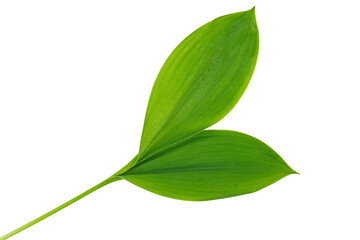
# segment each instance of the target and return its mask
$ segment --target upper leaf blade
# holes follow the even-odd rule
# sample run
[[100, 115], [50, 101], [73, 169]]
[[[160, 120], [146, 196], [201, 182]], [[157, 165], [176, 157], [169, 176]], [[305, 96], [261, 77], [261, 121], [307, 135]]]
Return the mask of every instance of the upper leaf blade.
[[154, 155], [123, 173], [120, 177], [138, 186], [155, 193], [164, 196], [184, 200], [209, 200], [230, 197], [254, 192], [271, 184], [290, 174], [296, 173], [282, 159], [277, 153], [268, 146], [259, 140], [248, 135], [232, 131], [207, 130], [201, 132], [182, 142], [177, 144], [171, 148]]
[[254, 9], [248, 11], [236, 13], [220, 17], [206, 24], [195, 31], [182, 41], [170, 55], [162, 67], [154, 84], [147, 108], [138, 157], [138, 162], [167, 146], [192, 135], [214, 124], [224, 117], [235, 105], [247, 87], [255, 67], [258, 53], [259, 39]]

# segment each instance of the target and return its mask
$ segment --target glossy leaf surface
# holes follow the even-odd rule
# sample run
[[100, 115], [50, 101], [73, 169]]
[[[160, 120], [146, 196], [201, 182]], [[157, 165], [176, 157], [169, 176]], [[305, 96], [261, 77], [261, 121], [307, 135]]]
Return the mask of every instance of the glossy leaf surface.
[[207, 130], [201, 132], [182, 142], [145, 160], [121, 175], [122, 178], [142, 188], [163, 196], [184, 200], [209, 200], [230, 197], [254, 192], [263, 188], [275, 182], [288, 175], [296, 172], [291, 169], [274, 150], [259, 140], [248, 135], [239, 132], [218, 130]]
[[254, 70], [258, 53], [259, 39], [254, 9], [248, 11], [236, 13], [220, 17], [206, 24], [195, 31], [180, 43], [167, 59], [160, 71], [154, 84], [149, 101], [145, 119], [137, 162], [141, 162], [147, 157], [167, 146], [192, 135], [214, 124], [224, 117], [236, 104], [246, 88]]

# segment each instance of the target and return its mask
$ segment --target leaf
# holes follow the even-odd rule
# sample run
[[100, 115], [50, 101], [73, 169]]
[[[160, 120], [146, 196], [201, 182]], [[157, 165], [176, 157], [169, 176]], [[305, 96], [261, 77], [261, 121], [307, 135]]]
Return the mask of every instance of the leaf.
[[154, 84], [149, 101], [146, 113], [138, 157], [137, 162], [141, 162], [151, 155], [163, 148], [188, 137], [214, 124], [224, 117], [235, 105], [247, 87], [254, 70], [258, 53], [259, 39], [254, 10], [252, 10], [222, 16], [202, 26], [191, 34], [180, 43], [167, 59], [160, 71]]
[[154, 155], [125, 172], [120, 177], [140, 187], [157, 194], [172, 198], [184, 200], [209, 200], [230, 197], [254, 192], [263, 188], [275, 182], [288, 175], [296, 172], [289, 167], [275, 151], [259, 140], [248, 135], [239, 132], [219, 130], [207, 130], [199, 133], [186, 140], [179, 143], [171, 148]]
[[147, 108], [139, 152], [129, 163], [113, 175], [91, 188], [50, 211], [2, 236], [0, 240], [7, 239], [65, 208], [93, 192], [113, 182], [124, 179], [138, 186], [163, 196], [177, 199], [198, 201], [225, 198], [255, 192], [275, 182], [288, 175], [296, 172], [289, 167], [275, 151], [259, 140], [247, 135], [233, 131], [203, 130], [222, 119], [235, 105], [247, 87], [255, 67], [259, 45], [259, 39], [254, 10], [254, 8], [248, 11], [231, 14], [220, 17], [199, 28], [182, 41], [170, 55], [162, 67], [154, 84]]

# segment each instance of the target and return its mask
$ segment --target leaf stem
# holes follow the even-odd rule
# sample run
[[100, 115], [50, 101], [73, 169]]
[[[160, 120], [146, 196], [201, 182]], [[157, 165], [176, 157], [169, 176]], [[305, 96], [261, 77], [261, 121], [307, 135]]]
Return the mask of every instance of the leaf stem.
[[54, 214], [72, 204], [86, 196], [104, 186], [121, 179], [122, 178], [112, 176], [107, 179], [103, 181], [91, 188], [72, 199], [59, 206], [48, 212], [37, 218], [18, 228], [1, 237], [0, 236], [0, 240], [4, 240], [9, 238], [14, 235], [28, 228], [37, 223]]

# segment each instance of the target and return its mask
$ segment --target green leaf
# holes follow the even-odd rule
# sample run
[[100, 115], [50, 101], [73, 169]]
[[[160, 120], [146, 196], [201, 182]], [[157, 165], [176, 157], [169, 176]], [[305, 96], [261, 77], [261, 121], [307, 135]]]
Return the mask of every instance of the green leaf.
[[218, 130], [205, 130], [179, 143], [168, 149], [154, 155], [125, 172], [120, 177], [140, 187], [160, 195], [172, 198], [184, 200], [209, 200], [230, 197], [254, 192], [263, 188], [275, 182], [288, 175], [296, 172], [289, 167], [275, 151], [259, 140], [248, 135], [239, 132]]
[[176, 199], [198, 201], [225, 198], [255, 192], [275, 182], [288, 175], [296, 172], [289, 167], [275, 151], [259, 140], [247, 135], [233, 131], [203, 130], [222, 119], [236, 104], [247, 87], [255, 67], [259, 45], [259, 38], [254, 9], [248, 11], [231, 14], [220, 17], [199, 28], [182, 41], [170, 55], [161, 69], [153, 87], [147, 108], [139, 152], [129, 163], [113, 175], [91, 188], [57, 207], [1, 237], [0, 240], [7, 239], [65, 208], [100, 188], [118, 180], [124, 179], [138, 186], [160, 195]]
[[197, 133], [222, 119], [235, 105], [247, 87], [255, 67], [258, 53], [259, 39], [254, 9], [251, 10], [222, 16], [202, 26], [191, 34], [180, 43], [168, 58], [161, 69], [153, 86], [146, 113], [138, 157], [134, 162], [140, 162], [163, 148]]

